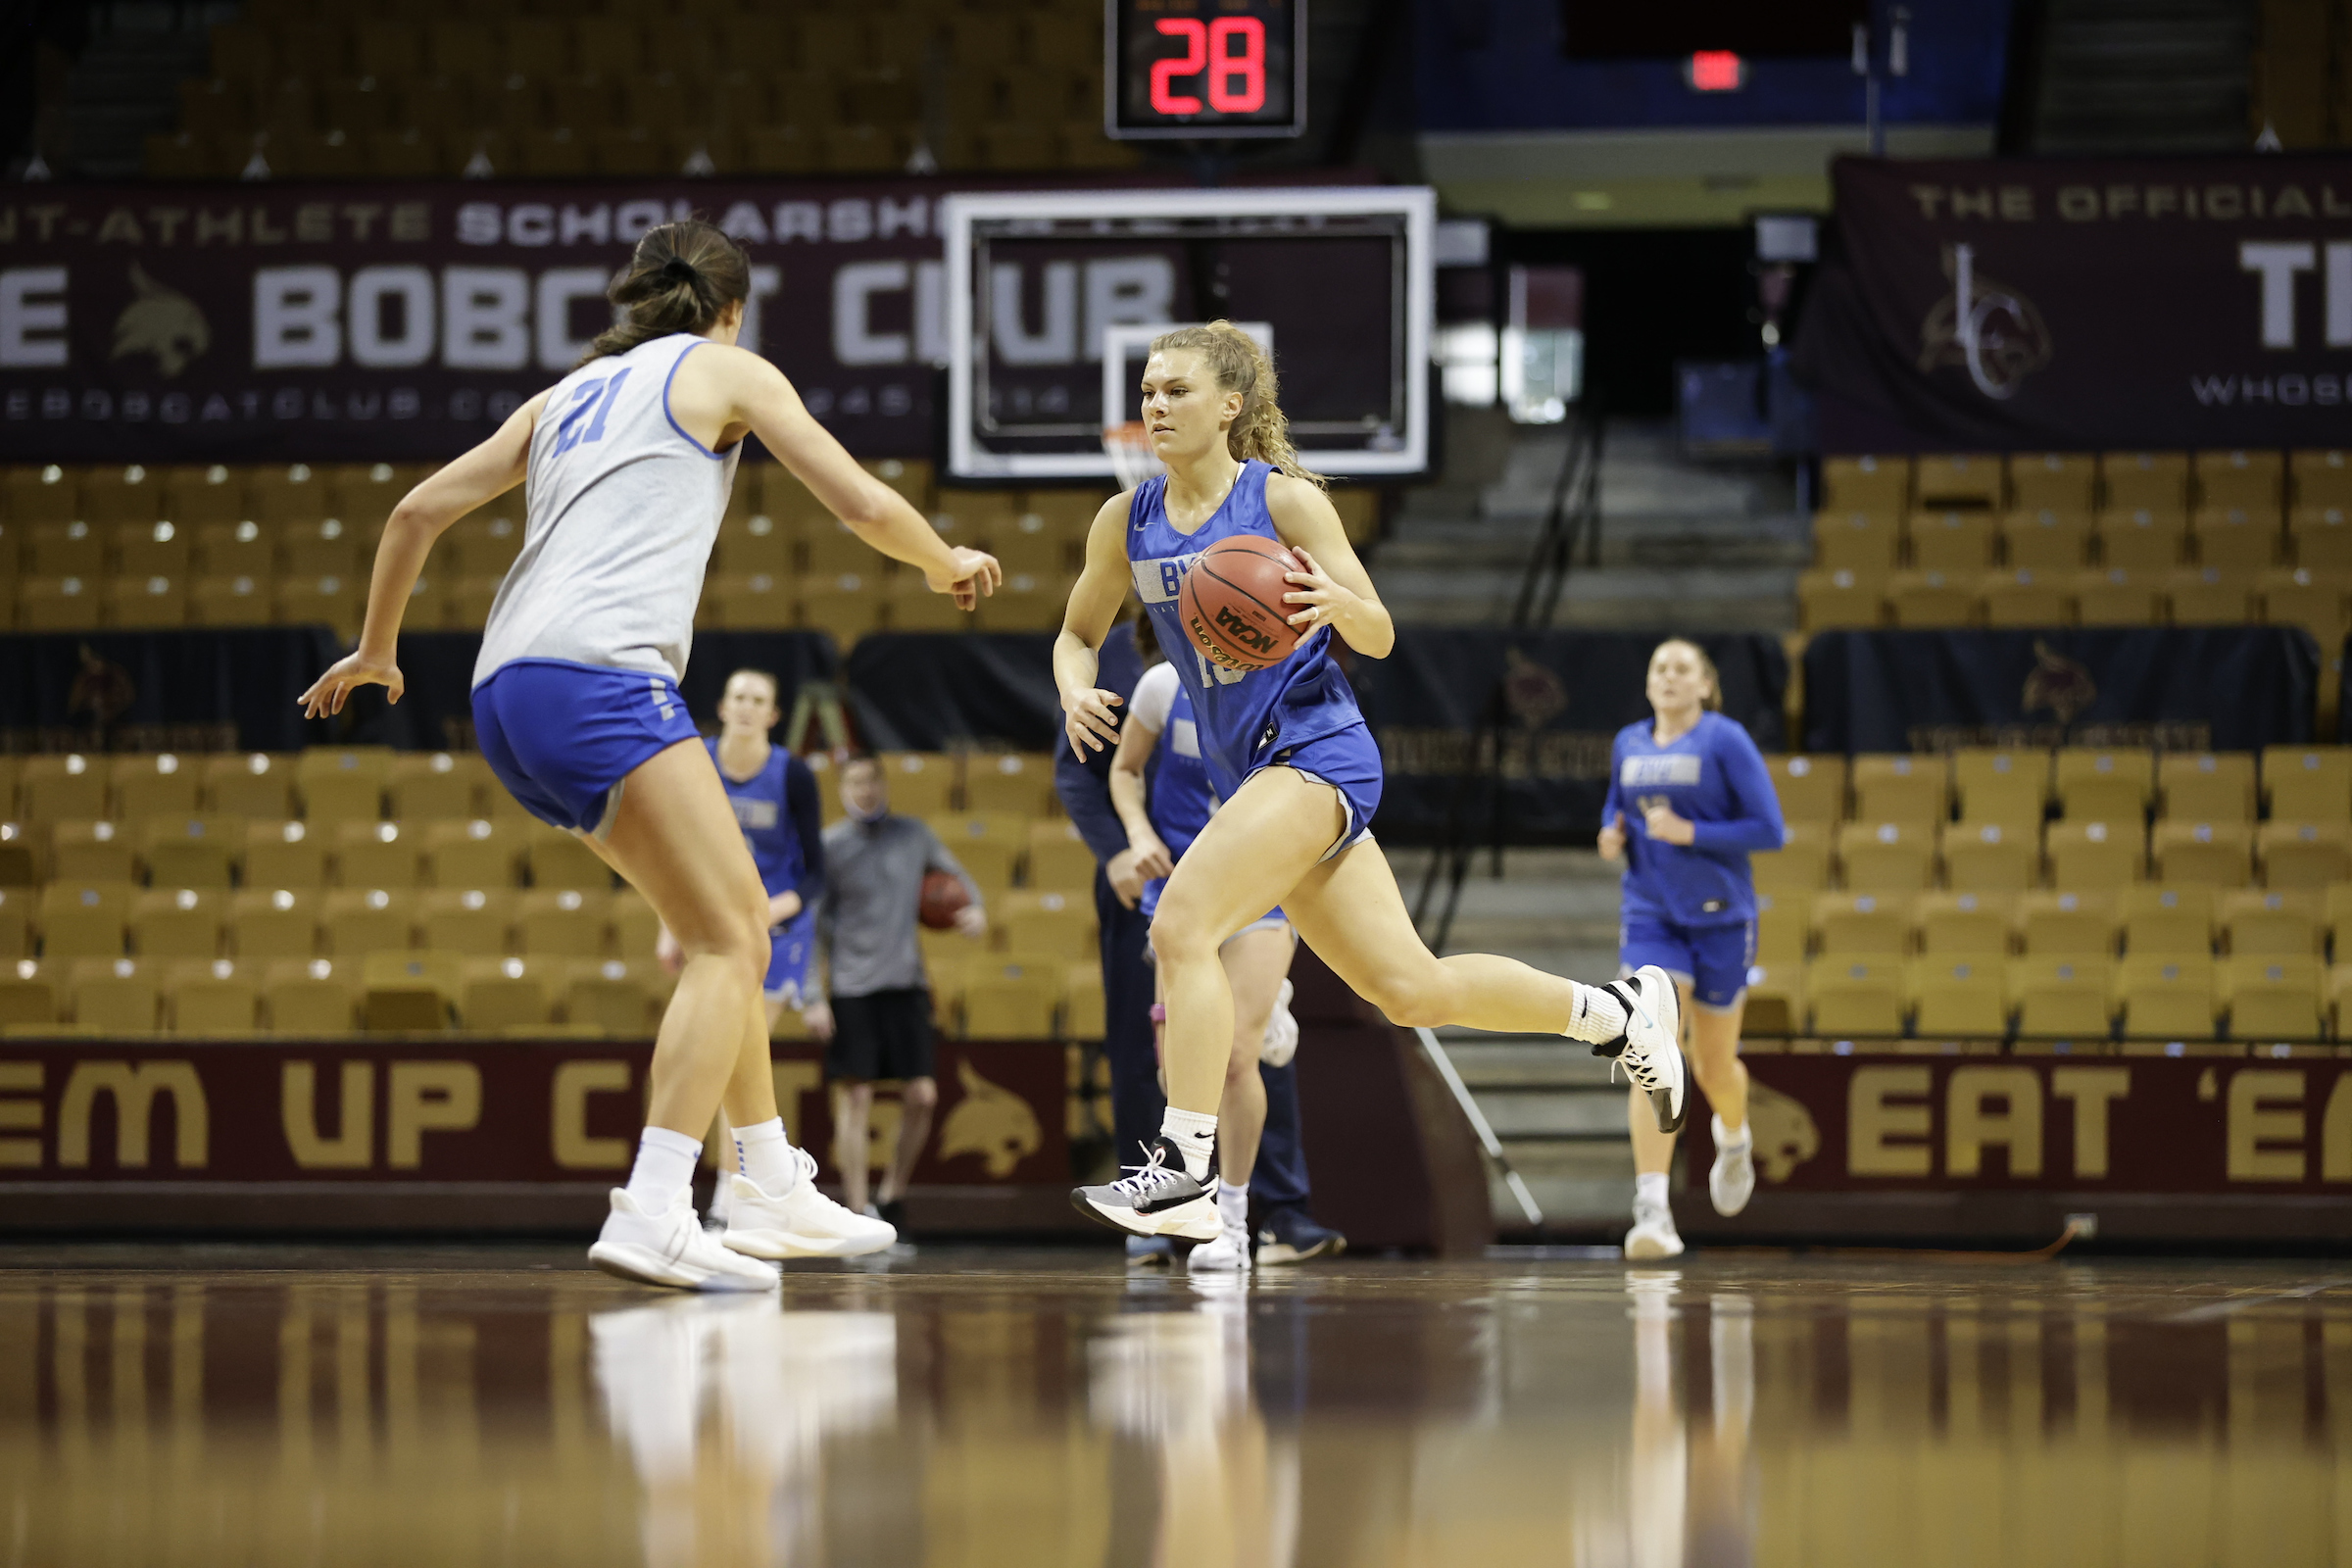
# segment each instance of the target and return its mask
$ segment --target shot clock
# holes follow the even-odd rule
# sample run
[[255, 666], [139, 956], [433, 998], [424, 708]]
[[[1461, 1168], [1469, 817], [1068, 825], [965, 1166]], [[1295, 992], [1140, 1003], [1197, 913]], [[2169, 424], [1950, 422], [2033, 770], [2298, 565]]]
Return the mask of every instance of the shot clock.
[[1297, 136], [1304, 130], [1305, 0], [1106, 0], [1105, 130], [1112, 138], [1185, 138], [1201, 140]]

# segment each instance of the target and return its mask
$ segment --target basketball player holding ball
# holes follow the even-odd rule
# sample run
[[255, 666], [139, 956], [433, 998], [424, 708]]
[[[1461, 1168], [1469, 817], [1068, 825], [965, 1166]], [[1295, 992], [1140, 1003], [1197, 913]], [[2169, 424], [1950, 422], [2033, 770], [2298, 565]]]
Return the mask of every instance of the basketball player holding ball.
[[1462, 1025], [1509, 1033], [1566, 1033], [1615, 1060], [1649, 1099], [1661, 1131], [1680, 1129], [1688, 1091], [1677, 993], [1664, 971], [1651, 965], [1609, 985], [1589, 988], [1497, 956], [1434, 956], [1422, 943], [1369, 827], [1383, 785], [1379, 753], [1329, 645], [1335, 633], [1364, 657], [1385, 657], [1395, 628], [1327, 497], [1290, 444], [1273, 368], [1253, 338], [1224, 320], [1156, 337], [1142, 379], [1142, 418], [1165, 473], [1109, 500], [1096, 517], [1054, 660], [1072, 748], [1116, 745], [1119, 697], [1096, 687], [1097, 653], [1132, 584], [1178, 668], [1220, 806], [1168, 878], [1151, 931], [1166, 994], [1167, 1112], [1145, 1164], [1120, 1180], [1073, 1192], [1078, 1209], [1126, 1233], [1213, 1240], [1220, 1232], [1209, 1170], [1233, 1030], [1234, 1001], [1218, 952], [1228, 938], [1280, 905], [1300, 936], [1348, 985], [1400, 1026]]

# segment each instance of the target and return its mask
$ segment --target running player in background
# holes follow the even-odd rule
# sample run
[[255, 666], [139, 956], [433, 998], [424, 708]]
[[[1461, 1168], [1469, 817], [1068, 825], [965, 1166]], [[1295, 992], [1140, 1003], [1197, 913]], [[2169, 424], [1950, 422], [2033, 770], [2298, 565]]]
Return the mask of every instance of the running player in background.
[[[1267, 1117], [1267, 1093], [1259, 1066], [1279, 1011], [1294, 1045], [1298, 1026], [1287, 1014], [1288, 979], [1297, 938], [1279, 907], [1232, 935], [1218, 952], [1235, 1000], [1233, 1038], [1219, 1110], [1217, 1207], [1221, 1232], [1188, 1256], [1189, 1270], [1248, 1272], [1252, 1260], [1249, 1215], [1250, 1189]], [[1110, 772], [1110, 793], [1140, 868], [1147, 873], [1141, 904], [1147, 918], [1155, 913], [1165, 879], [1217, 808], [1201, 757], [1192, 705], [1146, 620], [1138, 624], [1137, 641], [1147, 666], [1136, 684]], [[1147, 768], [1156, 755], [1157, 764], [1147, 784]]]
[[[824, 881], [821, 811], [815, 779], [807, 764], [768, 738], [781, 716], [777, 676], [763, 670], [745, 668], [730, 673], [717, 709], [721, 732], [706, 741], [767, 895], [771, 953], [762, 987], [770, 1035], [785, 1006], [805, 1007], [816, 909]], [[721, 1116], [718, 1176], [709, 1208], [711, 1223], [724, 1224], [736, 1163], [732, 1137]], [[685, 960], [682, 948], [664, 925], [657, 941], [657, 956], [666, 971], [675, 976]]]
[[[1753, 1192], [1752, 1135], [1747, 1123], [1747, 1073], [1738, 1054], [1748, 971], [1754, 959], [1756, 902], [1748, 855], [1782, 848], [1786, 829], [1767, 766], [1746, 729], [1720, 713], [1720, 678], [1703, 649], [1679, 637], [1659, 644], [1650, 661], [1646, 688], [1655, 718], [1627, 726], [1616, 735], [1597, 849], [1605, 858], [1626, 860], [1621, 910], [1621, 972], [1661, 968], [1677, 987], [1689, 1030], [1692, 1072], [1712, 1108], [1715, 1156], [1709, 1175], [1710, 1200], [1719, 1214], [1741, 1212]], [[1623, 1246], [1628, 1259], [1656, 1260], [1683, 1252], [1667, 1190], [1675, 1139], [1646, 1116], [1638, 1099], [1628, 1108], [1638, 1172], [1633, 1226]]]
[[[771, 958], [768, 901], [713, 763], [676, 689], [691, 648], [694, 612], [744, 438], [754, 433], [853, 531], [968, 610], [1001, 576], [993, 557], [946, 545], [919, 513], [853, 461], [767, 360], [735, 346], [752, 278], [745, 253], [712, 224], [693, 220], [650, 228], [608, 293], [625, 318], [596, 338], [582, 366], [517, 410], [488, 440], [429, 477], [393, 509], [376, 555], [360, 645], [298, 699], [310, 716], [340, 712], [354, 689], [379, 683], [397, 703], [405, 682], [394, 659], [400, 620], [432, 543], [459, 516], [528, 480], [524, 545], [493, 603], [474, 672], [473, 716], [481, 752], [503, 784], [536, 817], [574, 832], [647, 898], [685, 955], [653, 1055], [647, 1124], [627, 1185], [616, 1190], [591, 1259], [609, 1271], [657, 1285], [716, 1290], [774, 1290], [780, 1282], [768, 1258], [864, 1253], [891, 1245], [892, 1228], [835, 1205], [814, 1188], [815, 1161], [787, 1142], [775, 1104], [760, 980]], [[743, 1163], [723, 1243], [703, 1233], [691, 1205], [691, 1174], [722, 1100]]]
[[[1228, 939], [1277, 906], [1344, 981], [1400, 1026], [1458, 1024], [1510, 1033], [1566, 1032], [1625, 1066], [1665, 1131], [1680, 1127], [1687, 1088], [1674, 988], [1655, 967], [1603, 987], [1586, 987], [1497, 956], [1432, 956], [1414, 928], [1387, 861], [1368, 834], [1382, 784], [1380, 755], [1330, 648], [1332, 630], [1368, 658], [1387, 655], [1395, 629], [1317, 478], [1300, 466], [1277, 403], [1274, 369], [1255, 341], [1227, 321], [1155, 338], [1143, 379], [1142, 416], [1165, 472], [1103, 505], [1054, 655], [1070, 745], [1100, 749], [1117, 744], [1117, 695], [1097, 688], [1097, 653], [1132, 584], [1163, 647], [1187, 649], [1176, 669], [1194, 708], [1203, 760], [1221, 804], [1169, 878], [1152, 926], [1168, 1002], [1164, 1050], [1169, 1102], [1159, 1140], [1134, 1175], [1072, 1195], [1079, 1209], [1128, 1232], [1215, 1239], [1222, 1226], [1207, 1183], [1233, 1032], [1234, 996], [1218, 952]], [[1215, 668], [1190, 646], [1177, 602], [1186, 569], [1202, 549], [1232, 536], [1279, 539], [1302, 564], [1286, 599], [1302, 638], [1287, 659], [1257, 671]]]

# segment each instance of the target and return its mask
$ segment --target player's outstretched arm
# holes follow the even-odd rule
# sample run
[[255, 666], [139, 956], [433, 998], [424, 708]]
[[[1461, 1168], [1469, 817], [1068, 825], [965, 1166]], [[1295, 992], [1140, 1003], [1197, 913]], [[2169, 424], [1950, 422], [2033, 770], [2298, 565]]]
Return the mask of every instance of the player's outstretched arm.
[[397, 702], [406, 687], [396, 663], [396, 643], [402, 615], [433, 542], [458, 518], [523, 482], [531, 439], [547, 395], [543, 392], [524, 403], [490, 438], [427, 477], [394, 506], [375, 555], [363, 631], [355, 652], [335, 663], [298, 700], [310, 717], [340, 712], [351, 691], [369, 684], [385, 684], [391, 702]]
[[1117, 694], [1098, 687], [1099, 651], [1113, 623], [1130, 585], [1124, 537], [1133, 492], [1124, 491], [1103, 504], [1090, 529], [1083, 571], [1075, 584], [1054, 651], [1054, 669], [1065, 716], [1065, 730], [1074, 753], [1083, 756], [1088, 748], [1098, 752], [1118, 741], [1118, 722], [1111, 710], [1122, 702]]
[[1385, 659], [1395, 644], [1395, 626], [1327, 496], [1316, 485], [1279, 473], [1269, 476], [1265, 490], [1268, 510], [1279, 536], [1305, 562], [1306, 571], [1288, 575], [1295, 589], [1284, 596], [1286, 603], [1299, 607], [1288, 619], [1304, 631], [1327, 624], [1358, 654]]
[[716, 352], [691, 355], [685, 367], [697, 372], [697, 382], [683, 394], [697, 397], [706, 382], [727, 405], [720, 421], [728, 437], [749, 429], [850, 529], [886, 556], [919, 568], [932, 591], [951, 594], [961, 609], [970, 610], [980, 596], [992, 595], [1002, 576], [994, 557], [973, 549], [950, 547], [911, 504], [864, 470], [813, 416], [782, 371], [760, 356], [740, 348], [721, 348]]

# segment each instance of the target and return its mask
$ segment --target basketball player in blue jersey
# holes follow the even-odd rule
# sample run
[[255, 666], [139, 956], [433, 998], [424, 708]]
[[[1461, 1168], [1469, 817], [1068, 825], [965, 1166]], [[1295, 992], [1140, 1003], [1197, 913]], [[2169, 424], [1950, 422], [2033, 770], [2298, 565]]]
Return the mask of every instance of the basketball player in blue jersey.
[[[1626, 860], [1621, 910], [1621, 967], [1627, 974], [1648, 966], [1663, 970], [1677, 987], [1690, 1035], [1692, 1073], [1711, 1106], [1715, 1155], [1708, 1180], [1712, 1205], [1725, 1216], [1740, 1213], [1753, 1192], [1752, 1136], [1747, 1124], [1747, 1072], [1737, 1055], [1749, 969], [1754, 960], [1756, 902], [1748, 856], [1784, 846], [1784, 821], [1766, 764], [1746, 729], [1720, 713], [1720, 680], [1710, 659], [1693, 643], [1677, 637], [1658, 645], [1649, 662], [1646, 689], [1655, 718], [1626, 726], [1615, 738], [1598, 848], [1604, 858]], [[1628, 1111], [1638, 1174], [1633, 1225], [1623, 1247], [1628, 1259], [1654, 1260], [1679, 1255], [1684, 1250], [1668, 1201], [1668, 1175], [1676, 1142], [1634, 1105]]]
[[[1096, 686], [1097, 652], [1131, 585], [1176, 661], [1211, 783], [1223, 803], [1168, 878], [1151, 931], [1168, 1003], [1164, 1054], [1169, 1102], [1158, 1141], [1132, 1175], [1072, 1194], [1080, 1210], [1128, 1233], [1212, 1240], [1221, 1230], [1208, 1178], [1233, 1030], [1234, 1001], [1219, 951], [1228, 938], [1277, 906], [1340, 977], [1400, 1026], [1456, 1024], [1513, 1033], [1565, 1032], [1616, 1060], [1650, 1101], [1662, 1130], [1680, 1128], [1687, 1091], [1677, 994], [1654, 966], [1603, 987], [1586, 987], [1492, 955], [1432, 956], [1417, 934], [1384, 856], [1368, 837], [1382, 783], [1379, 752], [1330, 649], [1335, 633], [1363, 657], [1385, 657], [1395, 629], [1317, 478], [1302, 467], [1290, 442], [1272, 367], [1251, 337], [1222, 320], [1155, 338], [1142, 380], [1142, 418], [1165, 473], [1112, 499], [1099, 513], [1054, 656], [1067, 733], [1073, 748], [1116, 745], [1118, 696]], [[1301, 641], [1284, 661], [1254, 671], [1213, 665], [1186, 632], [1177, 598], [1191, 561], [1220, 539], [1250, 536], [1280, 540], [1302, 562], [1285, 598]]]
[[[846, 1210], [815, 1191], [813, 1158], [787, 1143], [774, 1099], [761, 983], [772, 956], [769, 900], [711, 759], [679, 695], [704, 573], [745, 438], [754, 433], [852, 530], [967, 609], [1000, 580], [994, 558], [947, 546], [916, 510], [860, 468], [813, 417], [783, 374], [758, 354], [735, 347], [752, 279], [746, 255], [714, 225], [691, 220], [651, 227], [608, 294], [625, 318], [596, 339], [580, 367], [520, 408], [489, 439], [425, 480], [394, 509], [376, 555], [361, 642], [299, 699], [310, 716], [339, 712], [354, 689], [380, 683], [396, 703], [404, 687], [395, 657], [399, 620], [434, 539], [465, 513], [527, 481], [524, 546], [493, 603], [474, 673], [473, 715], [481, 752], [504, 785], [536, 817], [574, 832], [646, 898], [681, 947], [684, 961], [653, 1054], [647, 1124], [627, 1185], [615, 1190], [591, 1260], [611, 1272], [652, 1284], [705, 1290], [775, 1290], [779, 1277], [767, 1259], [872, 1252], [896, 1239], [891, 1226]], [[740, 1158], [724, 1238], [706, 1236], [693, 1213], [690, 1182], [705, 1135], [723, 1103]]]

